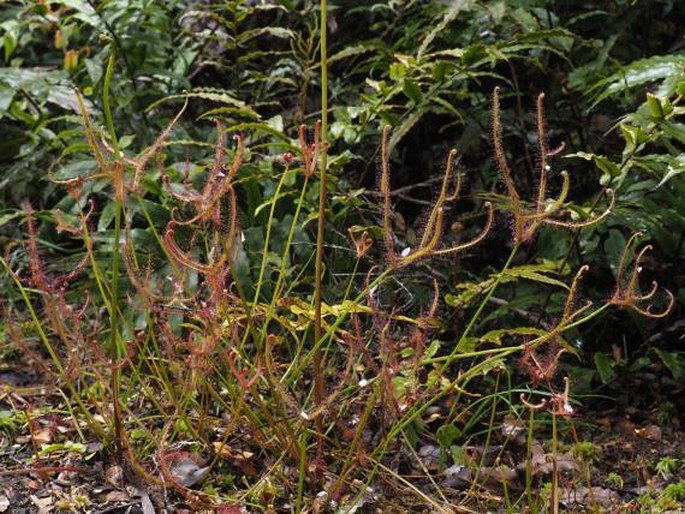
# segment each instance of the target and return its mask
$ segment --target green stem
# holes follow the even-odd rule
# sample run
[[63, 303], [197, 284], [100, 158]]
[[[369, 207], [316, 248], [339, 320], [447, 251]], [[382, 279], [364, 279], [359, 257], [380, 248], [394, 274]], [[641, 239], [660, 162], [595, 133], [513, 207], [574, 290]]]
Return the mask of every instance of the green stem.
[[[111, 344], [116, 353], [116, 361], [123, 359], [126, 353], [126, 348], [119, 336], [118, 319], [119, 274], [121, 251], [120, 244], [122, 219], [124, 186], [123, 170], [119, 169], [120, 164], [116, 162], [113, 169], [109, 170], [113, 180], [115, 199], [115, 213], [114, 242], [112, 259], [110, 308]], [[114, 156], [117, 161], [121, 158], [121, 152], [117, 138], [112, 115], [110, 101], [110, 92], [111, 80], [115, 62], [115, 57], [113, 51], [109, 57], [103, 88], [103, 105], [106, 123], [114, 151]], [[114, 364], [111, 371], [112, 375], [111, 381], [117, 456], [123, 455], [123, 432], [121, 424], [121, 408], [119, 395], [120, 391], [120, 369]]]
[[308, 433], [306, 429], [302, 433], [300, 443], [298, 474], [297, 495], [295, 512], [302, 512], [302, 506], [304, 490], [304, 486], [307, 469], [307, 437]]
[[[279, 299], [288, 295], [287, 291], [281, 294], [281, 289], [286, 276], [286, 270], [289, 260], [290, 253], [295, 235], [296, 230], [299, 225], [299, 220], [308, 184], [308, 177], [306, 176], [296, 204], [296, 208], [281, 258], [281, 265], [279, 269], [279, 274], [275, 285], [273, 294], [265, 322], [263, 324], [262, 337], [266, 337], [266, 330], [269, 323], [275, 314], [276, 310], [276, 304]], [[284, 179], [289, 171], [287, 168], [284, 172]], [[274, 196], [274, 205], [278, 196]], [[272, 215], [270, 219], [274, 219]], [[281, 184], [279, 182], [279, 189]]]
[[287, 168], [283, 173], [277, 185], [269, 210], [269, 217], [266, 226], [266, 231], [260, 267], [253, 303], [253, 308], [258, 304], [267, 264], [268, 252], [271, 236], [271, 232], [275, 214], [275, 209], [281, 194], [281, 191], [285, 183], [289, 171]]
[[[109, 170], [113, 177], [113, 183], [115, 191], [115, 213], [114, 242], [112, 259], [110, 301], [110, 308], [111, 342], [112, 348], [116, 350], [117, 358], [123, 358], [126, 349], [119, 343], [118, 330], [118, 307], [120, 252], [121, 224], [123, 205], [123, 199], [120, 194], [124, 186], [117, 181], [123, 180], [123, 176], [114, 176], [119, 172], [115, 170]], [[110, 88], [115, 59], [114, 52], [109, 58], [104, 80], [103, 99], [103, 105], [106, 123], [114, 151], [114, 159], [119, 159], [121, 154], [113, 122], [110, 101]]]
[[558, 472], [557, 461], [558, 454], [557, 435], [558, 437], [557, 428], [557, 416], [552, 412], [552, 489], [551, 508], [550, 512], [553, 514], [558, 514], [559, 510]]
[[[321, 74], [321, 145], [320, 186], [319, 197], [315, 268], [315, 307], [314, 330], [314, 345], [320, 345], [322, 333], [322, 286], [323, 264], [323, 250], [325, 230], [327, 168], [328, 92], [327, 59], [327, 0], [320, 0], [320, 52]], [[314, 398], [317, 408], [322, 407], [325, 397], [325, 391], [323, 361], [321, 352], [317, 351], [314, 355], [313, 367], [314, 375]], [[317, 439], [317, 463], [322, 463], [324, 439], [323, 434], [323, 417], [319, 415], [316, 419]]]
[[534, 439], [533, 440], [534, 417], [534, 409], [530, 408], [529, 412], [528, 431], [526, 445], [526, 474], [525, 479], [526, 489], [526, 493], [529, 508], [533, 509], [533, 514], [537, 514], [537, 509], [533, 502], [532, 491], [532, 447]]

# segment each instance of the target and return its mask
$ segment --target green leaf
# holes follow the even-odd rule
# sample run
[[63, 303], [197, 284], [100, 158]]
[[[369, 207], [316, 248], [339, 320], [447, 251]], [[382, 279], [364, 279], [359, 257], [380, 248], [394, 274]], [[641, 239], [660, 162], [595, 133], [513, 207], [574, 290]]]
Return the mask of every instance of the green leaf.
[[25, 212], [20, 210], [19, 210], [0, 215], [0, 227], [1, 227], [13, 220], [25, 216]]
[[684, 124], [668, 120], [661, 123], [660, 125], [665, 135], [675, 139], [684, 144], [685, 144], [685, 126]]
[[667, 172], [656, 187], [656, 190], [662, 186], [673, 177], [682, 173], [685, 171], [685, 153], [681, 153], [673, 158], [667, 168]]
[[16, 91], [9, 87], [0, 84], [0, 120], [6, 114], [11, 105], [15, 95]]
[[390, 65], [388, 72], [389, 72], [389, 78], [394, 81], [399, 81], [403, 79], [406, 74], [406, 66], [400, 62], [395, 62]]
[[457, 289], [461, 289], [463, 291], [457, 295], [451, 294], [447, 294], [445, 297], [445, 302], [450, 306], [460, 309], [465, 307], [471, 303], [476, 297], [489, 289], [495, 281], [494, 277], [479, 283], [470, 283], [470, 282], [458, 284], [454, 287]]
[[461, 437], [462, 433], [454, 424], [449, 424], [441, 426], [437, 429], [436, 433], [436, 437], [439, 444], [441, 448], [446, 449], [450, 448], [457, 439]]
[[[530, 280], [536, 282], [557, 286], [567, 290], [569, 289], [568, 285], [562, 281], [547, 275], [552, 274], [558, 274], [557, 265], [554, 261], [546, 260], [538, 264], [524, 265], [508, 269], [500, 280], [501, 283], [513, 282], [522, 279]], [[469, 282], [457, 284], [454, 288], [463, 290], [458, 294], [447, 294], [444, 299], [449, 306], [457, 308], [464, 308], [469, 304], [479, 295], [487, 291], [494, 283], [496, 279], [495, 275], [479, 283], [471, 283]]]
[[435, 355], [438, 351], [440, 349], [441, 343], [439, 340], [433, 340], [429, 346], [425, 351], [423, 357], [425, 359], [429, 359], [435, 356]]
[[594, 98], [590, 109], [594, 108], [597, 104], [608, 97], [635, 87], [682, 74], [682, 71], [685, 67], [685, 54], [672, 54], [670, 55], [655, 56], [648, 58], [634, 61], [609, 77], [597, 83], [591, 88], [591, 92], [600, 91]]
[[458, 465], [466, 466], [472, 460], [467, 457], [463, 448], [463, 447], [455, 445], [450, 446], [450, 452], [454, 463]]
[[548, 276], [544, 273], [556, 273], [555, 264], [550, 262], [546, 262], [541, 264], [524, 265], [516, 267], [510, 268], [505, 272], [505, 281], [511, 281], [511, 279], [517, 279], [521, 278], [533, 281], [557, 286], [567, 290], [569, 289], [567, 284], [557, 279]]
[[243, 44], [252, 39], [265, 35], [285, 39], [296, 39], [296, 35], [292, 30], [282, 27], [270, 26], [266, 26], [240, 33], [239, 42]]
[[242, 117], [245, 118], [249, 118], [253, 120], [259, 120], [259, 115], [250, 108], [240, 107], [216, 107], [218, 108], [211, 109], [198, 116], [198, 119], [212, 118], [221, 115]]
[[456, 349], [457, 353], [469, 353], [475, 351], [476, 345], [478, 342], [478, 338], [474, 337], [466, 337], [458, 344]]
[[457, 58], [461, 58], [464, 54], [464, 49], [460, 48], [451, 48], [448, 49], [437, 51], [426, 55], [426, 59], [431, 59], [437, 57]]
[[515, 335], [524, 336], [528, 336], [532, 335], [537, 336], [543, 336], [547, 333], [543, 329], [532, 327], [519, 327], [515, 328], [509, 328], [493, 330], [480, 337], [480, 342], [484, 343], [487, 342], [501, 346], [503, 337]]
[[404, 82], [403, 91], [406, 96], [416, 104], [420, 103], [422, 99], [422, 93], [420, 87], [414, 81], [410, 80], [405, 80]]
[[621, 168], [615, 163], [608, 158], [604, 156], [591, 153], [581, 152], [567, 155], [566, 158], [578, 157], [592, 162], [604, 173], [600, 179], [600, 184], [605, 185], [609, 184], [614, 179], [621, 175]]
[[[618, 263], [627, 243], [625, 238], [619, 230], [613, 228], [610, 229], [607, 237], [603, 245], [605, 255], [609, 262], [614, 263]], [[612, 264], [613, 271], [616, 272], [616, 264]]]
[[[13, 54], [17, 44], [17, 38], [16, 34], [13, 30], [9, 30], [8, 27], [9, 23], [5, 23], [2, 27], [6, 31], [3, 37], [4, 55], [5, 61], [7, 62]], [[15, 22], [13, 25], [17, 25]]]
[[97, 227], [99, 232], [103, 232], [107, 230], [114, 219], [117, 207], [117, 204], [114, 202], [108, 202], [102, 210], [102, 212], [98, 221], [98, 225]]
[[67, 180], [78, 177], [84, 177], [91, 174], [97, 169], [98, 165], [97, 161], [90, 159], [86, 159], [82, 160], [74, 161], [63, 166], [56, 171], [52, 177], [58, 180]]
[[[41, 68], [0, 68], [0, 83], [6, 84], [11, 90], [18, 91], [25, 90], [41, 102], [45, 100], [66, 110], [70, 110], [80, 115], [79, 105], [76, 99], [73, 83], [65, 71], [57, 71]], [[84, 99], [85, 106], [90, 115], [94, 111], [92, 103]]]
[[652, 349], [658, 356], [662, 362], [669, 370], [672, 374], [674, 379], [681, 380], [685, 375], [685, 368], [683, 364], [683, 356], [678, 352], [672, 352], [661, 350], [655, 347]]
[[435, 25], [433, 29], [427, 34], [421, 43], [417, 53], [418, 58], [421, 59], [422, 56], [437, 36], [444, 31], [449, 24], [456, 19], [462, 10], [472, 8], [470, 7], [476, 3], [472, 0], [452, 0], [450, 7], [448, 9], [444, 14], [441, 21]]
[[328, 62], [329, 64], [346, 58], [355, 56], [370, 52], [373, 52], [379, 50], [380, 46], [379, 44], [368, 44], [363, 44], [355, 45], [351, 46], [347, 46], [342, 50], [333, 55], [328, 58]]
[[408, 116], [404, 118], [400, 125], [392, 131], [388, 146], [390, 153], [402, 139], [420, 120], [428, 111], [424, 106], [418, 106], [410, 112]]
[[196, 98], [226, 104], [235, 107], [241, 108], [247, 112], [250, 117], [260, 118], [259, 115], [250, 108], [246, 106], [244, 102], [238, 99], [234, 96], [232, 91], [215, 88], [199, 88], [184, 94], [170, 95], [154, 102], [146, 109], [149, 112], [162, 103], [172, 100], [191, 98]]
[[655, 120], [662, 120], [665, 115], [664, 110], [662, 104], [662, 100], [656, 96], [650, 93], [647, 93], [647, 102], [651, 118]]
[[603, 383], [605, 384], [611, 381], [617, 377], [616, 373], [614, 369], [613, 369], [616, 365], [616, 361], [610, 358], [605, 354], [600, 352], [596, 352], [594, 356], [594, 362], [597, 370]]
[[81, 0], [62, 0], [57, 3], [67, 7], [76, 11], [76, 13], [67, 13], [97, 29], [100, 26], [101, 22], [100, 18], [94, 8], [89, 2]]

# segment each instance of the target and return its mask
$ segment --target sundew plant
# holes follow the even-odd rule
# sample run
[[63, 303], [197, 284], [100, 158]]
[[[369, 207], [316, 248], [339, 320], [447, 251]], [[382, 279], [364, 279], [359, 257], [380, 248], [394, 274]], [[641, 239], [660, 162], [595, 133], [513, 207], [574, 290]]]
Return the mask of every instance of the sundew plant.
[[[182, 123], [210, 126], [209, 116], [193, 118], [194, 104], [211, 99], [215, 92], [185, 92], [167, 100], [184, 102], [147, 147], [134, 153], [116, 131], [111, 108], [116, 66], [126, 66], [124, 56], [111, 52], [104, 71], [102, 97], [104, 120], [100, 127], [82, 90], [72, 92], [79, 113], [81, 146], [93, 159], [88, 172], [51, 178], [65, 198], [52, 209], [25, 198], [17, 215], [24, 239], [6, 244], [1, 258], [9, 290], [2, 304], [6, 340], [59, 390], [61, 414], [73, 422], [74, 438], [85, 444], [97, 441], [100, 456], [126, 470], [128, 480], [148, 484], [192, 509], [222, 512], [352, 512], [365, 506], [382, 507], [378, 487], [410, 494], [415, 503], [443, 512], [483, 497], [481, 486], [497, 481], [510, 510], [560, 508], [562, 461], [557, 444], [559, 425], [571, 422], [577, 408], [571, 380], [561, 364], [580, 355], [567, 336], [616, 307], [654, 320], [667, 316], [676, 304], [673, 293], [640, 275], [653, 245], [639, 245], [640, 231], [629, 236], [615, 266], [615, 282], [603, 292], [604, 300], [592, 300], [586, 282], [593, 265], [529, 258], [542, 230], [579, 234], [608, 222], [621, 200], [608, 181], [585, 206], [572, 201], [574, 176], [557, 168], [565, 146], [550, 148], [544, 92], [535, 101], [534, 193], [529, 197], [510, 161], [501, 101], [510, 92], [504, 84], [493, 87], [489, 108], [492, 165], [499, 177], [491, 192], [465, 191], [469, 178], [456, 148], [437, 158], [445, 163], [422, 213], [411, 243], [405, 241], [393, 181], [393, 152], [399, 151], [396, 127], [384, 124], [373, 138], [378, 176], [376, 191], [343, 192], [335, 163], [345, 152], [332, 144], [328, 101], [327, 6], [323, 0], [311, 45], [319, 50], [317, 69], [322, 105], [299, 126], [266, 129], [256, 122], [232, 123], [227, 118], [243, 105], [212, 111], [212, 141], [190, 141]], [[525, 465], [519, 471], [502, 460], [485, 464], [487, 451], [507, 415], [522, 425]], [[533, 436], [552, 430], [550, 495], [537, 494]], [[471, 466], [469, 488], [451, 497], [444, 483], [445, 470]], [[46, 233], [78, 256], [66, 266], [50, 261]], [[493, 240], [504, 264], [477, 270], [476, 251], [492, 251]], [[516, 288], [540, 288], [536, 306], [516, 304]], [[455, 286], [439, 271], [447, 266], [461, 279]], [[463, 453], [476, 440], [486, 449], [475, 456]], [[36, 444], [34, 470], [48, 469]], [[425, 489], [405, 478], [416, 470]], [[428, 447], [437, 449], [432, 462], [425, 456]], [[516, 438], [505, 433], [503, 447]]]

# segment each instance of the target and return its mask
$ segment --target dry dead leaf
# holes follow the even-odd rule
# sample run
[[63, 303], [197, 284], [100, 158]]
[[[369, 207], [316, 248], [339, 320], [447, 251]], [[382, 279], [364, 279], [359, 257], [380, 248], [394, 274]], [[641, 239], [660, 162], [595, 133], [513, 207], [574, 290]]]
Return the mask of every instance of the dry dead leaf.
[[0, 494], [0, 513], [5, 512], [6, 512], [10, 505], [9, 499], [4, 494]]
[[32, 502], [38, 509], [39, 514], [47, 513], [53, 510], [54, 499], [51, 497], [47, 497], [39, 498], [35, 495], [31, 495], [30, 499]]
[[140, 489], [136, 489], [136, 495], [141, 498], [141, 505], [143, 514], [155, 514], [155, 508], [153, 503], [148, 493], [144, 490]]
[[[545, 475], [552, 473], [553, 469], [553, 455], [550, 453], [545, 453], [543, 447], [538, 441], [534, 439], [531, 450], [531, 458], [530, 460], [532, 475], [536, 476], [540, 474]], [[571, 453], [558, 454], [556, 464], [558, 472], [569, 471], [581, 471], [581, 465], [575, 457]], [[527, 465], [526, 461], [517, 464], [518, 471], [524, 471]]]
[[24, 482], [27, 488], [37, 491], [42, 488], [42, 484], [40, 481], [32, 479], [28, 479], [28, 480]]
[[179, 483], [186, 487], [190, 487], [201, 481], [205, 476], [209, 470], [209, 467], [200, 466], [192, 457], [182, 457], [181, 458], [175, 459], [169, 467], [171, 473]]
[[517, 418], [516, 418], [507, 414], [504, 418], [501, 429], [502, 435], [515, 439], [524, 432], [526, 429]]
[[213, 443], [216, 453], [223, 459], [228, 460], [232, 460], [245, 461], [251, 459], [254, 455], [254, 453], [246, 450], [234, 449], [227, 445], [219, 441]]
[[597, 419], [596, 420], [595, 422], [600, 426], [602, 430], [606, 431], [611, 429], [611, 422], [610, 418], [605, 416], [606, 417], [601, 417]]
[[660, 427], [656, 425], [652, 424], [644, 428], [635, 430], [635, 433], [639, 436], [652, 441], [661, 441], [662, 437], [662, 431]]
[[115, 490], [117, 491], [112, 491], [107, 494], [105, 498], [106, 502], [130, 502], [131, 498], [129, 494], [125, 491], [121, 490]]
[[240, 507], [232, 505], [221, 505], [216, 508], [216, 514], [245, 514], [245, 510]]
[[600, 487], [593, 487], [589, 488], [582, 486], [575, 488], [562, 490], [561, 496], [561, 500], [568, 506], [575, 504], [580, 504], [585, 506], [592, 505], [598, 507], [608, 508], [616, 505], [620, 500], [620, 496], [614, 491]]
[[516, 470], [503, 466], [497, 466], [499, 467], [489, 468], [480, 472], [490, 480], [494, 481], [498, 483], [510, 483], [517, 479], [518, 475]]
[[628, 420], [623, 419], [616, 424], [616, 427], [618, 431], [625, 435], [633, 435], [636, 427], [634, 423]]
[[112, 465], [106, 469], [105, 474], [106, 481], [113, 486], [117, 488], [121, 488], [123, 484], [123, 470], [120, 466], [116, 465]]
[[447, 468], [443, 471], [444, 479], [441, 485], [447, 487], [458, 489], [462, 489], [470, 486], [472, 479], [472, 471], [466, 466], [456, 464]]
[[440, 463], [441, 451], [438, 447], [431, 445], [423, 445], [418, 451], [418, 455], [421, 461], [426, 468], [430, 470], [435, 470], [440, 467]]

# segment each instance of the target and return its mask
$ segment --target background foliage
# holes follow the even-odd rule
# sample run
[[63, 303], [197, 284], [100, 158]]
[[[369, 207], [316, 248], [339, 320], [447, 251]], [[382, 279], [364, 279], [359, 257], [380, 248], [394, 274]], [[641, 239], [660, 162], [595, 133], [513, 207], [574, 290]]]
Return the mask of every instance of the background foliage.
[[[581, 296], [600, 301], [612, 287], [621, 255], [631, 235], [639, 230], [656, 251], [642, 262], [646, 278], [654, 278], [674, 292], [677, 302], [671, 317], [657, 320], [612, 310], [568, 335], [583, 361], [568, 359], [578, 376], [574, 383], [580, 393], [615, 380], [620, 371], [656, 364], [679, 381], [685, 377], [680, 337], [685, 299], [685, 177], [685, 102], [684, 5], [676, 0], [592, 2], [432, 0], [340, 1], [329, 4], [330, 165], [325, 300], [330, 306], [343, 300], [349, 276], [355, 272], [347, 227], [367, 228], [379, 242], [382, 216], [377, 191], [380, 135], [385, 124], [394, 127], [388, 144], [396, 212], [393, 226], [397, 247], [416, 248], [426, 219], [426, 206], [435, 200], [449, 148], [457, 148], [464, 182], [459, 205], [447, 213], [450, 241], [469, 240], [483, 223], [482, 202], [491, 200], [499, 210], [499, 223], [485, 243], [458, 259], [432, 259], [414, 271], [400, 271], [382, 301], [399, 307], [415, 318], [431, 306], [433, 289], [426, 277], [438, 279], [442, 298], [437, 337], [444, 352], [474, 311], [469, 294], [503, 266], [512, 237], [507, 225], [511, 208], [493, 158], [490, 129], [492, 90], [502, 89], [502, 120], [508, 159], [522, 198], [535, 198], [537, 187], [535, 100], [544, 91], [550, 146], [566, 145], [551, 165], [554, 184], [562, 169], [570, 170], [571, 182], [569, 217], [583, 221], [600, 201], [602, 185], [615, 190], [616, 206], [607, 222], [593, 228], [561, 230], [544, 227], [517, 257], [516, 266], [532, 266], [530, 275], [506, 284], [497, 292], [497, 306], [481, 323], [487, 330], [562, 317], [565, 296], [554, 292], [552, 279], [569, 282], [582, 263], [592, 265]], [[74, 89], [81, 91], [96, 133], [105, 133], [104, 84], [108, 57], [117, 56], [111, 83], [112, 121], [123, 153], [132, 158], [153, 144], [188, 100], [188, 106], [161, 149], [165, 165], [151, 168], [143, 180], [139, 204], [131, 205], [131, 238], [141, 259], [161, 253], [158, 238], [175, 212], [185, 212], [183, 202], [164, 192], [165, 175], [174, 192], [189, 184], [200, 190], [215, 153], [215, 120], [220, 120], [228, 134], [241, 134], [246, 144], [244, 163], [235, 180], [243, 241], [234, 272], [243, 298], [251, 298], [259, 287], [264, 299], [272, 298], [278, 269], [286, 269], [290, 292], [311, 287], [319, 189], [315, 183], [298, 199], [299, 177], [288, 177], [288, 192], [281, 192], [278, 176], [288, 152], [299, 156], [298, 127], [321, 117], [318, 3], [306, 0], [195, 2], [128, 0], [94, 1], [7, 1], [0, 15], [0, 39], [4, 51], [0, 73], [0, 241], [6, 256], [26, 271], [31, 264], [16, 242], [23, 239], [27, 198], [35, 211], [45, 260], [51, 272], [71, 271], [87, 252], [75, 240], [56, 230], [57, 210], [74, 222], [89, 196], [95, 203], [93, 235], [104, 270], [114, 245], [117, 205], [107, 178], [94, 176], [99, 166], [87, 141]], [[66, 191], [77, 177], [89, 177], [80, 200]], [[171, 271], [162, 258], [148, 262], [160, 282]], [[135, 329], [147, 322], [135, 307], [125, 314]], [[79, 282], [80, 291], [93, 288], [97, 278], [89, 274]], [[288, 232], [300, 208], [302, 222], [292, 234]], [[120, 294], [124, 298], [134, 287], [124, 279]], [[8, 294], [9, 305], [18, 302], [17, 293]], [[268, 237], [272, 252], [261, 255]], [[10, 277], [2, 276], [3, 286], [9, 292]], [[179, 240], [192, 239], [179, 228]]]
[[[683, 213], [683, 126], [681, 121], [683, 85], [682, 6], [672, 1], [573, 5], [546, 1], [496, 2], [425, 2], [410, 1], [333, 3], [329, 20], [330, 41], [333, 186], [338, 193], [331, 225], [340, 231], [342, 219], [359, 207], [359, 188], [375, 186], [378, 138], [382, 125], [392, 125], [393, 187], [415, 186], [435, 178], [450, 146], [459, 150], [470, 196], [499, 194], [488, 138], [489, 96], [495, 84], [504, 88], [503, 114], [517, 182], [529, 185], [524, 197], [534, 189], [533, 101], [538, 92], [545, 91], [552, 143], [566, 143], [565, 157], [553, 166], [571, 169], [574, 198], [583, 203], [595, 193], [597, 180], [616, 189], [619, 205], [608, 224], [564, 237], [543, 232], [526, 257], [591, 263], [601, 285], [632, 231], [644, 231], [657, 247], [652, 273], [667, 281], [682, 303]], [[100, 118], [104, 65], [112, 50], [119, 56], [112, 83], [113, 117], [123, 150], [134, 153], [150, 144], [179, 109], [183, 92], [190, 92], [190, 106], [167, 148], [181, 163], [186, 155], [201, 156], [212, 136], [211, 117], [223, 118], [229, 132], [245, 133], [252, 151], [274, 155], [286, 149], [297, 124], [315, 119], [320, 105], [316, 4], [306, 1], [195, 3], [130, 1], [80, 2], [8, 2], [0, 20], [5, 66], [0, 74], [2, 141], [3, 234], [15, 237], [17, 206], [28, 197], [37, 209], [70, 208], [55, 181], [89, 173], [95, 164], [83, 138], [72, 87], [83, 90], [91, 116]], [[244, 176], [248, 245], [260, 228], [256, 208], [274, 187], [269, 163], [254, 158]], [[417, 187], [400, 197], [401, 235], [410, 246], [423, 211], [421, 201], [431, 200], [431, 187]], [[631, 319], [624, 335], [637, 344], [656, 329]], [[107, 230], [113, 218], [104, 195], [98, 229]], [[487, 249], [476, 267], [500, 264]], [[592, 348], [601, 349], [605, 336], [583, 336]], [[155, 213], [163, 223], [170, 206], [158, 204]], [[69, 250], [53, 239], [57, 257]], [[371, 224], [376, 213], [360, 214]], [[154, 189], [147, 199], [155, 203]]]

